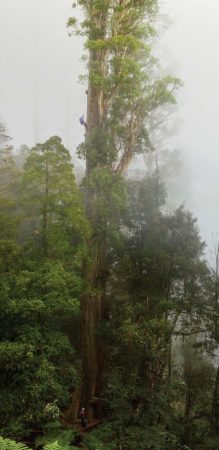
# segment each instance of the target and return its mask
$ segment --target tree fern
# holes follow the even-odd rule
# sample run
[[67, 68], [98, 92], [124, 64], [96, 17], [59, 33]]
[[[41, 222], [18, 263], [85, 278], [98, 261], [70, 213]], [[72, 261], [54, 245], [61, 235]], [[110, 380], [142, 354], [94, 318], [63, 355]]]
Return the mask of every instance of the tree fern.
[[0, 450], [31, 450], [25, 444], [21, 443], [18, 442], [18, 443], [12, 440], [8, 439], [3, 439], [1, 436], [0, 439]]

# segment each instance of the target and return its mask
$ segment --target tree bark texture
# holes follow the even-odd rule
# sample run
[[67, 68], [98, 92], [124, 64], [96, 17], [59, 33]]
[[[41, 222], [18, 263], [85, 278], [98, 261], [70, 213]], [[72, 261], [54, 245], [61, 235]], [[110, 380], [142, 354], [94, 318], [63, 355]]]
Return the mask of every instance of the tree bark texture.
[[[88, 187], [86, 191], [86, 208], [87, 216], [93, 229], [93, 235], [90, 244], [91, 267], [87, 268], [85, 276], [90, 287], [89, 291], [83, 297], [81, 303], [82, 354], [82, 391], [81, 402], [88, 411], [92, 396], [99, 396], [102, 387], [103, 353], [104, 355], [103, 345], [96, 335], [97, 328], [103, 317], [103, 308], [105, 280], [104, 274], [106, 246], [105, 233], [101, 235], [95, 232], [97, 216], [96, 211], [98, 199], [98, 193]], [[105, 112], [104, 101], [104, 92], [101, 86], [96, 86], [93, 82], [90, 75], [88, 87], [86, 127], [86, 141], [87, 143], [94, 132], [101, 128]], [[105, 57], [105, 52], [100, 50], [90, 50], [89, 55], [89, 74], [96, 73], [101, 77], [104, 77]], [[87, 152], [86, 157], [86, 177], [88, 178], [91, 174], [93, 169], [97, 168], [96, 157], [95, 161]], [[100, 14], [99, 18], [94, 18], [96, 27], [104, 37], [105, 30], [105, 16]]]
[[212, 411], [212, 420], [216, 433], [219, 434], [219, 365], [218, 367], [215, 382], [214, 392], [213, 394]]

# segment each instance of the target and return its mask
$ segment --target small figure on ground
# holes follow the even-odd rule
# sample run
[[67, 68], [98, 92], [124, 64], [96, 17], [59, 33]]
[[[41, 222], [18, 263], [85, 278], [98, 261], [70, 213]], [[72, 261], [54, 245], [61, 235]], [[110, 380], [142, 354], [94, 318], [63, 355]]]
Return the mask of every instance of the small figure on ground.
[[81, 425], [84, 429], [87, 425], [86, 413], [85, 408], [82, 407], [82, 408], [79, 415], [80, 415]]
[[84, 120], [84, 115], [80, 117], [79, 120], [80, 124], [85, 127], [86, 131], [87, 129], [87, 124]]

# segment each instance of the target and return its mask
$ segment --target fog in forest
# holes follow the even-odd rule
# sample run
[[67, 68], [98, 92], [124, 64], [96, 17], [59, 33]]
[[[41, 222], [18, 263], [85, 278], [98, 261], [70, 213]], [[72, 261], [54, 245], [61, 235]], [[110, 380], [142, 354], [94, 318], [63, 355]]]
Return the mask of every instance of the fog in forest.
[[82, 448], [86, 450], [219, 450], [219, 237], [218, 182], [219, 144], [217, 118], [219, 56], [217, 47], [219, 39], [219, 0], [74, 0], [35, 0], [0, 0], [0, 31], [1, 59], [0, 82], [0, 431], [0, 450], [68, 450]]
[[[30, 146], [55, 134], [60, 135], [71, 154], [75, 155], [77, 145], [83, 140], [84, 132], [77, 119], [86, 111], [86, 86], [79, 83], [77, 78], [85, 71], [81, 62], [82, 44], [80, 38], [69, 38], [66, 26], [67, 19], [72, 13], [72, 0], [0, 0], [0, 21], [1, 67], [0, 76], [1, 120], [5, 125], [15, 148], [24, 143]], [[182, 174], [186, 180], [179, 193], [179, 202], [183, 202], [198, 218], [201, 233], [204, 239], [211, 244], [211, 235], [219, 230], [219, 214], [217, 206], [219, 193], [217, 176], [219, 159], [218, 152], [219, 139], [217, 122], [219, 87], [218, 81], [219, 61], [218, 44], [219, 34], [218, 21], [219, 7], [218, 0], [211, 0], [207, 3], [203, 0], [163, 0], [162, 8], [166, 15], [165, 22], [169, 21], [169, 26], [162, 36], [162, 46], [157, 50], [161, 57], [163, 67], [181, 78], [184, 84], [178, 95], [178, 106], [175, 116], [176, 132], [165, 144], [169, 150], [179, 149], [183, 165]]]

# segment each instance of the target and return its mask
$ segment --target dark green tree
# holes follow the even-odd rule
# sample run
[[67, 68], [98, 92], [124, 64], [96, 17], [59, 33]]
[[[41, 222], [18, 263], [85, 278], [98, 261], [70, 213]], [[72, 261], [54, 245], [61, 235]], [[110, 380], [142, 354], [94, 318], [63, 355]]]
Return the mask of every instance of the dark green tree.
[[[79, 307], [81, 292], [86, 288], [82, 278], [83, 261], [86, 253], [85, 241], [89, 235], [89, 228], [84, 215], [81, 195], [75, 182], [69, 152], [63, 147], [59, 138], [53, 137], [44, 144], [37, 145], [31, 152], [25, 164], [23, 176], [17, 199], [22, 216], [22, 222], [19, 228], [19, 240], [12, 236], [8, 240], [6, 233], [0, 241], [0, 276], [1, 294], [0, 317], [0, 375], [1, 403], [0, 407], [1, 429], [2, 434], [28, 435], [33, 429], [40, 430], [50, 421], [59, 417], [59, 408], [68, 404], [69, 392], [74, 389], [80, 369], [79, 350]], [[3, 218], [7, 228], [7, 218]], [[34, 224], [31, 230], [30, 224]]]
[[3, 133], [4, 129], [0, 124], [0, 238], [7, 239], [14, 237], [17, 231], [17, 219], [16, 196], [19, 178], [18, 172], [16, 168], [14, 155], [13, 151], [13, 147], [8, 144], [10, 138]]
[[83, 207], [81, 194], [76, 184], [70, 155], [67, 149], [63, 145], [60, 138], [55, 136], [51, 138], [43, 144], [38, 144], [32, 150], [24, 165], [24, 169], [22, 185], [23, 201], [23, 207], [26, 211], [27, 219], [31, 225], [30, 229], [34, 240], [41, 250], [44, 256], [54, 258], [68, 260], [67, 255], [73, 262], [73, 254], [82, 251], [81, 242], [84, 242], [89, 233], [89, 228], [83, 212]]
[[[168, 426], [167, 439], [172, 439], [175, 433], [174, 426], [174, 405], [177, 401], [177, 395], [183, 395], [180, 383], [184, 382], [173, 375], [171, 352], [172, 339], [189, 331], [197, 333], [202, 327], [200, 317], [198, 325], [198, 312], [203, 310], [203, 305], [206, 299], [204, 285], [208, 271], [202, 259], [203, 245], [200, 239], [195, 219], [181, 207], [169, 216], [162, 211], [165, 195], [164, 187], [160, 181], [157, 173], [154, 176], [140, 182], [131, 182], [129, 186], [129, 195], [128, 208], [123, 216], [121, 231], [123, 236], [115, 249], [114, 262], [109, 279], [107, 301], [109, 305], [109, 314], [99, 331], [108, 348], [109, 356], [107, 370], [108, 385], [106, 395], [110, 405], [113, 422], [118, 431], [118, 439], [126, 439], [132, 427], [148, 427], [144, 437], [145, 443], [153, 429], [158, 434]], [[178, 427], [183, 418], [183, 410], [178, 416]]]

